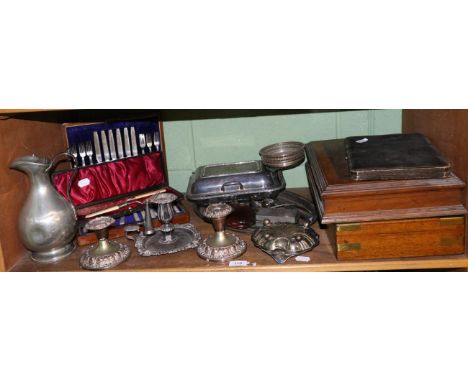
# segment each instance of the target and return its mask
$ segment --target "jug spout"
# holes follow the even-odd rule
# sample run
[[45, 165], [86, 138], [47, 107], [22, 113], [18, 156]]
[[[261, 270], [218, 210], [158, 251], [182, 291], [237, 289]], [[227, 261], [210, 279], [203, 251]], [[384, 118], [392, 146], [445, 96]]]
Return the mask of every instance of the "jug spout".
[[46, 158], [42, 158], [37, 156], [33, 154], [33, 155], [21, 157], [16, 159], [10, 163], [9, 168], [15, 170], [27, 173], [28, 174], [33, 173], [39, 170], [43, 171], [49, 167], [51, 161]]

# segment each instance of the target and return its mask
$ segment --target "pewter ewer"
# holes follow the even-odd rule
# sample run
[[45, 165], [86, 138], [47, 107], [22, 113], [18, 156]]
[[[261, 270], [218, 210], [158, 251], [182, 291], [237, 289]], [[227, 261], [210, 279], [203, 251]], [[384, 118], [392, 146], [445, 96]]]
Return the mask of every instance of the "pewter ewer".
[[39, 262], [55, 262], [70, 254], [75, 248], [74, 240], [77, 224], [76, 214], [73, 205], [58, 193], [53, 186], [50, 177], [50, 171], [54, 167], [59, 156], [66, 155], [72, 158], [69, 154], [63, 153], [56, 156], [52, 161], [33, 155], [18, 158], [10, 164], [10, 169], [18, 170], [29, 176], [31, 188], [29, 194], [19, 215], [18, 226], [21, 240], [23, 244], [31, 253], [32, 259]]

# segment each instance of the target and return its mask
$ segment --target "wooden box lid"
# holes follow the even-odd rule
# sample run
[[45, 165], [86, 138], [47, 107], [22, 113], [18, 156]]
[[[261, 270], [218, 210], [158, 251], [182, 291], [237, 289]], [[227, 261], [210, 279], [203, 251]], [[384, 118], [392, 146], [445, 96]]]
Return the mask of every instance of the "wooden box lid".
[[416, 218], [442, 216], [464, 215], [468, 212], [463, 205], [465, 183], [451, 172], [446, 178], [432, 179], [388, 180], [358, 181], [351, 179], [346, 158], [344, 139], [310, 142], [305, 148], [308, 161], [306, 168], [311, 193], [317, 205], [322, 224]]

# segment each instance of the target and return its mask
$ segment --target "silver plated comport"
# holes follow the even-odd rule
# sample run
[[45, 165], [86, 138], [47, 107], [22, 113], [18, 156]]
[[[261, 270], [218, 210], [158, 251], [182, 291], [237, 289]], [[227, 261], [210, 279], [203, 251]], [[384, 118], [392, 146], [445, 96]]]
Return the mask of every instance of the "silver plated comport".
[[203, 212], [206, 218], [211, 219], [215, 232], [215, 234], [210, 236], [202, 241], [197, 250], [198, 255], [205, 260], [220, 262], [228, 261], [236, 258], [242, 255], [246, 250], [247, 246], [245, 242], [232, 233], [226, 232], [225, 229], [225, 223], [226, 217], [233, 211], [232, 207], [224, 203], [217, 203], [215, 204], [210, 204]]
[[155, 228], [153, 232], [148, 235], [148, 232], [142, 233], [135, 239], [135, 246], [141, 256], [155, 256], [174, 253], [188, 249], [197, 247], [201, 238], [200, 234], [192, 224], [172, 224], [171, 221], [174, 216], [174, 212], [172, 203], [177, 200], [177, 196], [171, 193], [162, 193], [150, 198], [148, 202], [157, 205], [157, 209], [158, 217], [162, 224], [160, 228]]
[[127, 259], [130, 255], [130, 250], [127, 245], [114, 241], [108, 240], [108, 229], [115, 221], [112, 217], [104, 216], [93, 219], [86, 223], [85, 228], [90, 231], [95, 231], [98, 240], [97, 244], [91, 246], [80, 258], [80, 264], [82, 268], [93, 270], [100, 270], [112, 268], [118, 265]]

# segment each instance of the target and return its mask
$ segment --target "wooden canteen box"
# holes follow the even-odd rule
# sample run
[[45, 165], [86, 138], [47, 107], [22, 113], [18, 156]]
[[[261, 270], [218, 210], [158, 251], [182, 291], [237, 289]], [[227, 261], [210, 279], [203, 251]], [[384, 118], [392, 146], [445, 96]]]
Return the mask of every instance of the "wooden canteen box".
[[401, 258], [427, 256], [456, 255], [464, 253], [465, 237], [465, 216], [450, 217], [413, 219], [354, 223], [332, 224], [328, 226], [327, 233], [334, 248], [338, 260], [361, 260], [383, 258]]

